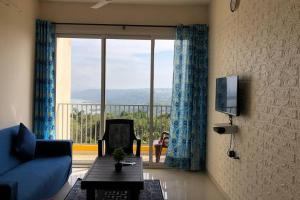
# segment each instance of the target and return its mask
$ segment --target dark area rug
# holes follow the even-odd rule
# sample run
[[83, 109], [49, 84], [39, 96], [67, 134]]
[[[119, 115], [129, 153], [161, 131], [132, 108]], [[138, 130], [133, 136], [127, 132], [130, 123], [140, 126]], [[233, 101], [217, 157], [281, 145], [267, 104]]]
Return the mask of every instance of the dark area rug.
[[[144, 183], [144, 188], [145, 189], [140, 192], [139, 200], [164, 200], [161, 188], [160, 181], [158, 180], [145, 180]], [[101, 190], [96, 192], [96, 199], [99, 200], [130, 200], [130, 192], [128, 191], [105, 191]], [[85, 190], [81, 190], [81, 179], [77, 179], [76, 183], [74, 185], [65, 199], [66, 200], [85, 200], [86, 198], [86, 192]]]

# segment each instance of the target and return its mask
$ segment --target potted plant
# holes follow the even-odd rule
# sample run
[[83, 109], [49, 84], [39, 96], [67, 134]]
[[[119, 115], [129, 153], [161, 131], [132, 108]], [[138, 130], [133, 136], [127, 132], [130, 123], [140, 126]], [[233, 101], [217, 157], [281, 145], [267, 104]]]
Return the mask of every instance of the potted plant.
[[123, 149], [121, 148], [116, 148], [113, 153], [114, 154], [112, 154], [115, 161], [117, 161], [117, 163], [115, 165], [115, 170], [118, 172], [120, 172], [122, 168], [122, 163], [119, 162], [123, 160], [124, 160], [126, 154], [125, 153]]

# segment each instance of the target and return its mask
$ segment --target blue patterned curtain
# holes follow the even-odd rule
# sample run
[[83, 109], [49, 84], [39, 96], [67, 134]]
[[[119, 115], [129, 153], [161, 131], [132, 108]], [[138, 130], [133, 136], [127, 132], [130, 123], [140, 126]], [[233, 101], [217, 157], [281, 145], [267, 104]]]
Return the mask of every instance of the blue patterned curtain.
[[38, 138], [43, 139], [54, 139], [55, 133], [55, 69], [54, 65], [55, 55], [55, 25], [47, 21], [37, 20], [36, 23], [36, 47], [35, 70], [35, 85], [34, 108], [34, 131]]
[[207, 25], [193, 25], [188, 27], [178, 26], [176, 32], [173, 80], [172, 103], [171, 113], [170, 136], [169, 145], [167, 153], [166, 162], [167, 166], [190, 170], [199, 170], [205, 168], [206, 142], [207, 105], [207, 90], [208, 68], [208, 29]]

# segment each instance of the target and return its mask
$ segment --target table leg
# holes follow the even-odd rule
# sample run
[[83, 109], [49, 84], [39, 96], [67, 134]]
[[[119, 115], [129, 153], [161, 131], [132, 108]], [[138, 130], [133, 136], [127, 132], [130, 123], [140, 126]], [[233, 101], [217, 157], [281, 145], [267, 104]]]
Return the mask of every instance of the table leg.
[[87, 189], [87, 200], [95, 200], [95, 190], [93, 189]]
[[131, 190], [132, 200], [139, 200], [139, 198], [140, 190]]

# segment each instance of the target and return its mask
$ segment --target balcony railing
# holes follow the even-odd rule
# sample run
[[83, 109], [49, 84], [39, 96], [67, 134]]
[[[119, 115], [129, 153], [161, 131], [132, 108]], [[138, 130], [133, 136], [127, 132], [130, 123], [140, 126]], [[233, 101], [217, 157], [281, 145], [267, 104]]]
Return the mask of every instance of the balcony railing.
[[[83, 104], [63, 103], [57, 104], [56, 115], [56, 139], [71, 139], [74, 143], [85, 144], [97, 144], [97, 139], [102, 137], [100, 124], [101, 112], [101, 104]], [[149, 144], [150, 128], [149, 129], [150, 120], [150, 105], [105, 105], [105, 115], [106, 119], [123, 118], [134, 120], [134, 124], [135, 134], [141, 139], [143, 144]], [[153, 110], [153, 139], [158, 139], [162, 131], [169, 131], [169, 125], [171, 106], [167, 105], [154, 105]]]

